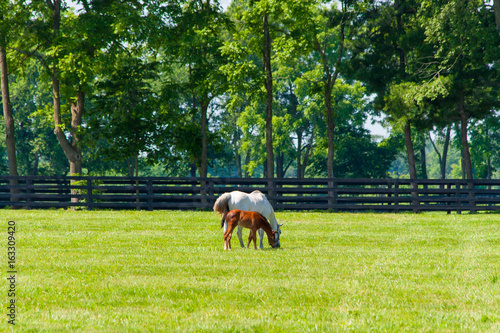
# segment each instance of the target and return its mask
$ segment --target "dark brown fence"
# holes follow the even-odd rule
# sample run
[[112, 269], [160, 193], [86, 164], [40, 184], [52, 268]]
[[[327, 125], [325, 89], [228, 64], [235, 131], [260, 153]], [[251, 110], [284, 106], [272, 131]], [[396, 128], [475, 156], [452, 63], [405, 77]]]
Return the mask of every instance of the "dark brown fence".
[[[16, 177], [0, 176], [0, 208], [9, 207], [19, 207], [28, 209], [82, 207], [89, 209], [141, 209], [145, 210], [172, 209], [211, 209], [217, 197], [226, 192], [237, 190], [245, 192], [259, 190], [266, 194], [276, 210], [312, 210], [398, 212], [405, 211], [457, 211], [494, 211], [500, 209], [500, 180], [423, 180], [383, 179], [298, 179], [212, 178], [162, 178], [146, 177], [142, 178], [114, 177]], [[11, 179], [17, 180], [18, 185], [11, 185]], [[269, 196], [270, 189], [274, 195]]]

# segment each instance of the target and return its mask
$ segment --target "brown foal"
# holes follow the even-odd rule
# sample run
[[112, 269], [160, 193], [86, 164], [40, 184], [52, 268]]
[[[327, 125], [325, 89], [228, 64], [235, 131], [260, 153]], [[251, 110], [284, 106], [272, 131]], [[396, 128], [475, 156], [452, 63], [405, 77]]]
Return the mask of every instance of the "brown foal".
[[245, 228], [249, 228], [250, 232], [247, 247], [248, 248], [253, 239], [255, 249], [257, 249], [256, 242], [257, 229], [263, 229], [267, 235], [269, 244], [273, 249], [276, 245], [275, 237], [276, 231], [273, 231], [270, 224], [264, 216], [259, 213], [239, 210], [235, 209], [224, 214], [221, 223], [221, 229], [224, 225], [224, 220], [229, 226], [224, 234], [224, 250], [231, 249], [231, 245], [230, 243], [233, 231], [238, 225]]

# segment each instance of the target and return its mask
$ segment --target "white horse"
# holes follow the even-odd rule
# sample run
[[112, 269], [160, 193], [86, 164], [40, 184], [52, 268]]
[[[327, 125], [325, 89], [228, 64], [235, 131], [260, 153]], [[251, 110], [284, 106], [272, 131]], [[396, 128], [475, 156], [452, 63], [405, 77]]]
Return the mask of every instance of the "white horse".
[[[269, 220], [273, 231], [276, 231], [276, 247], [280, 247], [280, 235], [281, 233], [280, 226], [277, 222], [274, 211], [268, 200], [261, 192], [256, 190], [249, 194], [238, 191], [222, 194], [216, 201], [213, 208], [214, 211], [223, 215], [228, 212], [234, 209], [237, 209], [245, 211], [254, 211], [259, 213]], [[238, 226], [237, 234], [241, 247], [244, 247], [242, 236], [242, 227]], [[260, 228], [258, 231], [260, 237], [260, 243], [259, 247], [263, 250], [263, 243], [264, 231]], [[226, 232], [228, 225], [224, 220], [224, 232]]]

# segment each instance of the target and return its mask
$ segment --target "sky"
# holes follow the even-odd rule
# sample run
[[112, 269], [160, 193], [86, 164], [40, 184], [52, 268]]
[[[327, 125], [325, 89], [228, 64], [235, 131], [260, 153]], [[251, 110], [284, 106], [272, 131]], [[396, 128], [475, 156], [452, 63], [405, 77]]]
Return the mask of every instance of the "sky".
[[232, 0], [220, 0], [221, 5], [226, 9], [229, 5], [231, 1]]

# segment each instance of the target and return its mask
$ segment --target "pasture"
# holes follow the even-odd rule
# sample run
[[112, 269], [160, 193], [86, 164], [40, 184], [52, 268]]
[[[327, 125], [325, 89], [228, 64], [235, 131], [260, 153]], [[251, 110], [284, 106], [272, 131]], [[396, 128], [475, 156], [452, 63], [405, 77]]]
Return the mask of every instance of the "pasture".
[[[271, 249], [266, 241], [264, 250], [246, 250], [239, 248], [237, 237], [233, 236], [233, 250], [224, 252], [220, 217], [211, 212], [146, 211], [0, 211], [3, 239], [7, 240], [7, 221], [16, 220], [17, 282], [17, 316], [16, 331], [33, 332], [289, 332], [496, 332], [500, 331], [500, 214], [447, 215], [442, 213], [411, 214], [277, 213], [278, 223], [284, 223], [280, 249]], [[7, 281], [1, 279], [2, 308], [7, 306]], [[9, 328], [6, 315], [2, 315], [0, 330]], [[4, 240], [1, 251], [8, 252]], [[246, 228], [243, 240], [249, 236]]]

